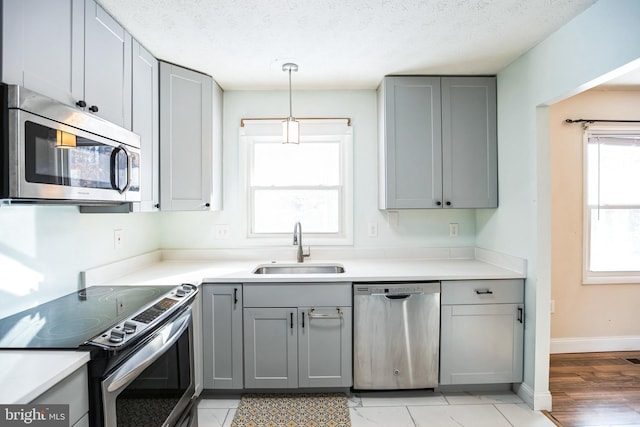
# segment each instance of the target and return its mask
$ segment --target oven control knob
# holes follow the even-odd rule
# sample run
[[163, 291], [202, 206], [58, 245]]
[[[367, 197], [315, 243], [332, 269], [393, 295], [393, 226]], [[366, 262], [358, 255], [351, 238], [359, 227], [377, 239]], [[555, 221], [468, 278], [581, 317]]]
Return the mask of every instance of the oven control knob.
[[129, 322], [128, 321], [124, 323], [123, 327], [123, 331], [127, 334], [133, 334], [136, 330], [137, 326], [135, 323]]
[[178, 297], [180, 298], [185, 296], [185, 290], [183, 289], [177, 289], [175, 293], [176, 297]]
[[192, 286], [189, 284], [184, 284], [180, 287], [187, 293], [193, 292], [192, 291]]
[[120, 331], [112, 330], [109, 339], [110, 342], [115, 343], [121, 343], [124, 339], [125, 333]]

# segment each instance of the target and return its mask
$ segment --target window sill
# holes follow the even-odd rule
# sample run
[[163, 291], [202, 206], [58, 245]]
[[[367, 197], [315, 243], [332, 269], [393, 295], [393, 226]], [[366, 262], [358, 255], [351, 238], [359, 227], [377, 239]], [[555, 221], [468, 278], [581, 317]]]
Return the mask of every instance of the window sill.
[[626, 274], [622, 273], [618, 274], [611, 272], [609, 273], [604, 273], [596, 275], [592, 273], [583, 275], [582, 285], [618, 284], [640, 284], [640, 273], [636, 274]]

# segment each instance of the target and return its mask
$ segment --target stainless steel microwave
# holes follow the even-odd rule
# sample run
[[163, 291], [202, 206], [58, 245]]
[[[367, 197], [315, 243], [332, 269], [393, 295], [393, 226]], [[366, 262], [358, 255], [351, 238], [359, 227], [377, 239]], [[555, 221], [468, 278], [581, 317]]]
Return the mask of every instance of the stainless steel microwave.
[[140, 201], [140, 137], [132, 132], [102, 119], [89, 112], [74, 108], [19, 86], [11, 85], [0, 85], [1, 101], [2, 162], [0, 166], [0, 198], [4, 203], [23, 202], [62, 203], [82, 205], [115, 204]]

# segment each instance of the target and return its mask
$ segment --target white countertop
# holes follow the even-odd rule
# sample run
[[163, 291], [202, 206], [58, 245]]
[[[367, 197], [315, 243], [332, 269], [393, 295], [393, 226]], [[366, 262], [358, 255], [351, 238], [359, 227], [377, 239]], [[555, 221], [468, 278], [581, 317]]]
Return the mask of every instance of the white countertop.
[[[457, 280], [511, 279], [525, 278], [526, 261], [521, 259], [475, 248], [439, 249], [371, 250], [355, 255], [343, 251], [334, 258], [316, 250], [313, 258], [305, 260], [305, 264], [341, 264], [346, 272], [338, 274], [252, 274], [253, 270], [259, 265], [272, 264], [295, 264], [295, 255], [287, 251], [250, 251], [242, 250], [206, 251], [157, 251], [82, 272], [85, 285], [176, 285], [180, 283], [230, 283], [275, 282], [303, 283], [312, 281], [334, 282]], [[1, 350], [0, 358], [0, 404], [17, 404], [28, 403], [89, 361], [89, 353], [76, 351], [12, 350]], [[338, 251], [331, 249], [330, 254], [335, 255]]]
[[1, 350], [0, 355], [0, 385], [0, 404], [26, 404], [32, 401], [50, 388], [87, 363], [90, 359], [88, 352], [80, 351], [19, 350]]
[[314, 281], [331, 282], [404, 281], [439, 280], [461, 280], [512, 279], [525, 277], [526, 262], [513, 257], [495, 256], [491, 253], [481, 253], [481, 259], [475, 258], [342, 258], [338, 259], [324, 258], [305, 260], [303, 265], [326, 264], [338, 264], [344, 267], [345, 273], [327, 274], [252, 274], [253, 270], [260, 265], [296, 264], [295, 259], [271, 261], [264, 257], [260, 258], [236, 260], [232, 259], [186, 259], [166, 254], [152, 253], [140, 257], [137, 262], [131, 260], [121, 263], [112, 264], [85, 272], [85, 282], [87, 286], [100, 284], [121, 285], [156, 285], [160, 284], [173, 285], [186, 282], [196, 283], [304, 282]]

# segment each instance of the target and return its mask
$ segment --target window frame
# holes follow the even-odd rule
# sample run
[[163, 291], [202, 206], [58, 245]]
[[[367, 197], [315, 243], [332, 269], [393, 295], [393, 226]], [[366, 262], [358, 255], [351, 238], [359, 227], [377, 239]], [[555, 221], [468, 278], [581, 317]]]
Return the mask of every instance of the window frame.
[[[340, 186], [283, 186], [279, 189], [293, 188], [298, 189], [306, 187], [327, 189], [338, 188], [338, 193], [340, 210], [338, 233], [312, 233], [306, 231], [304, 222], [302, 223], [303, 239], [303, 245], [353, 245], [353, 144], [352, 127], [343, 119], [318, 119], [310, 120], [298, 119], [300, 123], [300, 143], [320, 141], [330, 139], [339, 143], [340, 149]], [[251, 175], [253, 168], [253, 146], [257, 143], [281, 143], [282, 135], [282, 126], [280, 120], [255, 120], [245, 119], [240, 129], [240, 190], [244, 193], [242, 210], [246, 216], [244, 237], [257, 246], [278, 245], [291, 245], [294, 225], [292, 222], [290, 232], [276, 233], [253, 233], [253, 195], [256, 189], [265, 188], [259, 186], [251, 187]]]
[[[636, 284], [640, 283], [640, 271], [592, 271], [590, 266], [591, 254], [591, 219], [592, 209], [589, 205], [588, 195], [589, 193], [589, 160], [588, 153], [589, 139], [598, 135], [637, 135], [640, 139], [640, 126], [592, 126], [584, 126], [583, 139], [583, 189], [582, 193], [583, 197], [583, 262], [582, 283], [586, 285], [593, 284]], [[622, 205], [610, 205], [605, 208], [612, 209], [629, 208], [636, 209], [636, 206]], [[602, 207], [598, 202], [598, 209]], [[637, 208], [640, 210], [640, 204]]]

